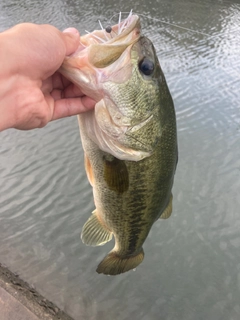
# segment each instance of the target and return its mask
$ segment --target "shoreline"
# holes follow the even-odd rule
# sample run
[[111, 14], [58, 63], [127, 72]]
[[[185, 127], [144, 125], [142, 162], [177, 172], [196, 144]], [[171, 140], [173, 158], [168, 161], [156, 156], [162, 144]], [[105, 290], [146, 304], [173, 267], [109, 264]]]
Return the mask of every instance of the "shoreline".
[[53, 303], [45, 298], [26, 282], [24, 280], [20, 279], [18, 275], [10, 271], [7, 267], [0, 263], [0, 308], [1, 312], [0, 316], [0, 320], [35, 320], [39, 319], [44, 320], [75, 320], [68, 315]]

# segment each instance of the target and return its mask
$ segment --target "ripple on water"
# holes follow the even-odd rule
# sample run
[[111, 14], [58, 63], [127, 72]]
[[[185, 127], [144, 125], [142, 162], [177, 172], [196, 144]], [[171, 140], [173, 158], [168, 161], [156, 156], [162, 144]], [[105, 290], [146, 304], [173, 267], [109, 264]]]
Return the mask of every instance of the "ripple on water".
[[[117, 277], [104, 277], [95, 273], [96, 266], [113, 246], [113, 241], [104, 247], [92, 248], [82, 244], [79, 236], [83, 225], [93, 210], [92, 192], [83, 170], [83, 156], [76, 118], [53, 122], [44, 129], [25, 132], [9, 130], [0, 134], [1, 181], [0, 204], [1, 211], [0, 220], [0, 254], [5, 263], [17, 271], [44, 294], [77, 319], [158, 319], [160, 309], [162, 318], [169, 320], [179, 318], [186, 319], [205, 318], [217, 319], [224, 318], [239, 319], [239, 281], [240, 268], [238, 259], [240, 242], [239, 197], [240, 184], [239, 175], [240, 160], [239, 147], [240, 118], [239, 109], [239, 5], [230, 1], [202, 2], [196, 0], [186, 1], [141, 1], [136, 2], [134, 10], [193, 30], [202, 31], [211, 36], [205, 36], [163, 24], [155, 20], [149, 20], [144, 26], [144, 33], [153, 40], [176, 106], [180, 157], [174, 184], [174, 206], [172, 218], [165, 222], [156, 222], [144, 246], [145, 259], [136, 272], [130, 272]], [[127, 7], [128, 3], [66, 1], [1, 0], [0, 5], [0, 30], [24, 20], [40, 23], [51, 23], [62, 29], [68, 26], [76, 26], [83, 34], [85, 29], [90, 31], [99, 27], [97, 20], [105, 21], [122, 6]]]

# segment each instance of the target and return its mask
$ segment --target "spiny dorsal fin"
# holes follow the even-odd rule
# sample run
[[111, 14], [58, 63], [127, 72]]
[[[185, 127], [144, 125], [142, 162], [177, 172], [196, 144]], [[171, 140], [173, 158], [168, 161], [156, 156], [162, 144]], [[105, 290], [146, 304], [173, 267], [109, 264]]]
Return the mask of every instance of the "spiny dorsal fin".
[[99, 220], [96, 214], [96, 210], [94, 210], [92, 215], [87, 221], [84, 225], [82, 230], [81, 237], [83, 243], [87, 245], [94, 246], [104, 245], [104, 244], [112, 239], [112, 232], [109, 231]]

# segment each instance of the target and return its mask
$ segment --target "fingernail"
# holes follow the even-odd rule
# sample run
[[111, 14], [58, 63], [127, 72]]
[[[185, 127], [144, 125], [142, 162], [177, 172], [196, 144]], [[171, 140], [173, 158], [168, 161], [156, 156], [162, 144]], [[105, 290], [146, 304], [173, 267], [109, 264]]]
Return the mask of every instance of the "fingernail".
[[63, 33], [70, 33], [75, 35], [79, 35], [79, 31], [75, 28], [70, 27], [72, 28], [68, 28], [64, 30], [63, 29]]

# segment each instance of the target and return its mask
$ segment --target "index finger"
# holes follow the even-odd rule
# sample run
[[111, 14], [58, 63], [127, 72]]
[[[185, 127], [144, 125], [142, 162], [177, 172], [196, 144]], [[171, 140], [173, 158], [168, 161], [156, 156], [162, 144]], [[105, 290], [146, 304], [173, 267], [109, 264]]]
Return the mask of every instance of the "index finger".
[[78, 98], [62, 99], [55, 101], [54, 106], [53, 114], [52, 116], [52, 120], [56, 120], [62, 118], [80, 114], [80, 113], [89, 111], [93, 109], [95, 105], [95, 101], [88, 97], [84, 96], [83, 98]]
[[80, 97], [84, 96], [84, 95], [79, 87], [78, 87], [74, 84], [72, 83], [64, 89], [62, 93], [62, 97], [65, 98], [71, 98]]
[[52, 77], [52, 88], [55, 90], [61, 90], [62, 92], [61, 91], [62, 98], [69, 98], [80, 97], [84, 95], [79, 87], [75, 85], [64, 76], [58, 72], [56, 72]]

